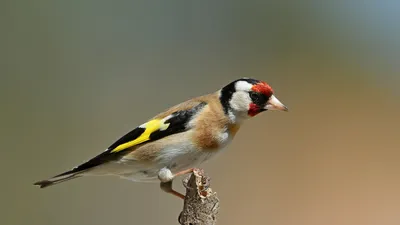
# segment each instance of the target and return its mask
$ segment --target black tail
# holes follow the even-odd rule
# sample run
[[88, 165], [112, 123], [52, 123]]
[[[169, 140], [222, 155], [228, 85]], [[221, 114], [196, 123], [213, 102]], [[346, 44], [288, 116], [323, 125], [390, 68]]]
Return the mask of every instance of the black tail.
[[68, 171], [53, 177], [47, 180], [46, 180], [39, 181], [33, 184], [36, 185], [40, 186], [40, 188], [43, 188], [66, 181], [80, 177], [84, 173], [89, 170], [102, 164], [116, 159], [120, 157], [123, 152], [118, 153], [114, 154], [110, 154], [111, 149], [110, 149], [103, 152], [95, 157], [84, 163]]
[[59, 175], [49, 179], [48, 180], [44, 180], [40, 181], [34, 183], [34, 185], [38, 185], [40, 188], [44, 188], [50, 186], [67, 181], [73, 179], [80, 177], [80, 175], [74, 173], [74, 174], [63, 175]]

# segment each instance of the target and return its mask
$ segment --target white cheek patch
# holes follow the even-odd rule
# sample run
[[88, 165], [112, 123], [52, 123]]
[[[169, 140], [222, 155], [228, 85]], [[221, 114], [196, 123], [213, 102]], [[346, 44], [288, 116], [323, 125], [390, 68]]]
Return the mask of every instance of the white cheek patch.
[[232, 97], [230, 101], [230, 105], [233, 110], [240, 112], [244, 112], [249, 110], [249, 106], [251, 102], [251, 100], [248, 94], [249, 93], [244, 92], [240, 91], [242, 92], [237, 92], [233, 93]]
[[250, 91], [253, 85], [245, 81], [238, 81], [237, 83], [236, 81], [235, 87], [236, 91]]

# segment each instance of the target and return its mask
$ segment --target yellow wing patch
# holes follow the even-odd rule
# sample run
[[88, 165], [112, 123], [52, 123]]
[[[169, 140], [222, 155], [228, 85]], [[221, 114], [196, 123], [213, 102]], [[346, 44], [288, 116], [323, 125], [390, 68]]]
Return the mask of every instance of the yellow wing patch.
[[165, 124], [166, 119], [158, 120], [160, 119], [154, 119], [140, 126], [141, 128], [145, 128], [145, 130], [140, 136], [133, 140], [125, 143], [118, 146], [110, 152], [113, 153], [118, 152], [123, 150], [134, 146], [145, 142], [149, 140], [150, 140], [150, 135], [154, 132], [160, 130], [162, 131], [168, 128], [169, 124]]

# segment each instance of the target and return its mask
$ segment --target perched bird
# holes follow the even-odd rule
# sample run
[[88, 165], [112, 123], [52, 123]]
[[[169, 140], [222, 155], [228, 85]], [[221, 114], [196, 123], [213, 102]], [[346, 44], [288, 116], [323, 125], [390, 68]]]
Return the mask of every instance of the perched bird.
[[48, 179], [34, 183], [42, 188], [80, 177], [96, 175], [114, 175], [137, 182], [159, 181], [163, 190], [182, 198], [185, 197], [172, 189], [172, 180], [177, 176], [189, 173], [200, 164], [218, 153], [234, 138], [242, 123], [247, 119], [267, 110], [273, 110], [288, 111], [287, 107], [282, 104], [274, 95], [273, 89], [265, 82], [249, 78], [243, 78], [234, 81], [214, 93], [194, 98], [177, 105], [156, 116], [123, 136], [100, 154], [84, 163], [68, 171]]

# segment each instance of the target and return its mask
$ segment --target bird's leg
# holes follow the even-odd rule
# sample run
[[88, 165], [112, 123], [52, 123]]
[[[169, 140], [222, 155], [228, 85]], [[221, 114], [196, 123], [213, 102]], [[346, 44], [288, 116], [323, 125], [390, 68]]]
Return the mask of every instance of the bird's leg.
[[185, 197], [184, 195], [174, 190], [173, 191], [172, 184], [172, 179], [171, 181], [165, 182], [161, 182], [160, 184], [160, 188], [164, 191], [168, 193], [178, 197], [182, 199], [186, 198]]
[[166, 192], [178, 197], [182, 199], [186, 198], [185, 197], [184, 195], [172, 189], [172, 182], [175, 177], [181, 175], [187, 174], [193, 172], [194, 169], [192, 168], [178, 172], [179, 173], [173, 174], [168, 168], [164, 168], [159, 171], [158, 176], [159, 180], [161, 181], [160, 186], [161, 189]]
[[189, 168], [191, 169], [184, 170], [179, 172], [174, 175], [174, 177], [187, 174], [192, 173], [194, 170], [194, 168]]

